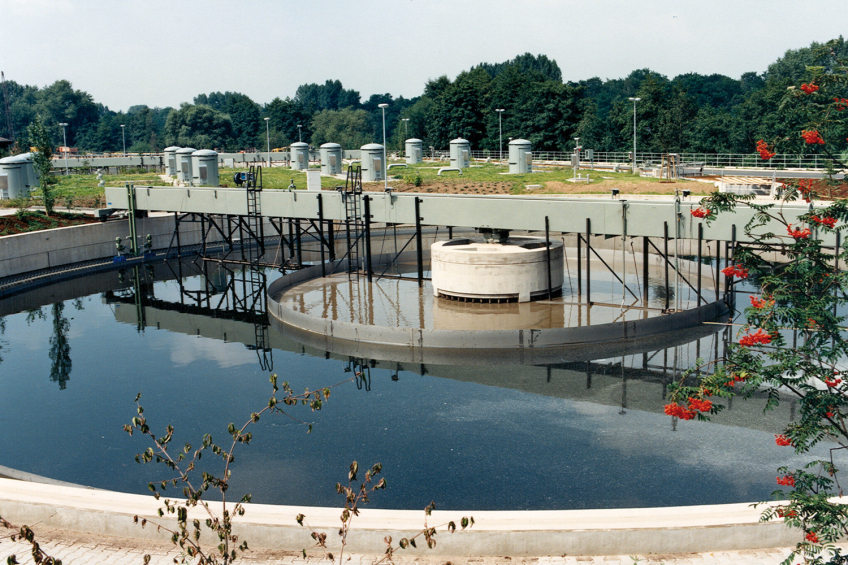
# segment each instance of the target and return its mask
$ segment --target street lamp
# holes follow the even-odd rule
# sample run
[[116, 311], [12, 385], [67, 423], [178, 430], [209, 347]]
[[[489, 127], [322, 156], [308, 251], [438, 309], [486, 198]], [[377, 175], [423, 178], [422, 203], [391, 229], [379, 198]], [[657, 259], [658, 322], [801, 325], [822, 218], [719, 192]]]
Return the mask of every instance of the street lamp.
[[385, 110], [388, 106], [387, 102], [378, 105], [378, 107], [382, 109], [383, 135], [383, 148], [384, 152], [383, 159], [383, 167], [384, 185], [385, 189], [388, 189], [387, 183], [387, 179], [386, 146], [386, 140], [385, 117]]
[[302, 142], [301, 128], [302, 126], [301, 124], [297, 124], [297, 126], [299, 134], [299, 142]]
[[[405, 136], [404, 143], [408, 136], [408, 123], [410, 119], [409, 118], [405, 118], [401, 120], [404, 122], [405, 128]], [[405, 151], [405, 144], [404, 147], [404, 156], [406, 156]]]
[[269, 122], [270, 118], [269, 117], [265, 117], [264, 119], [266, 123], [266, 139], [267, 143], [268, 161], [268, 166], [270, 169], [271, 165], [270, 145], [269, 128]]
[[499, 160], [502, 166], [502, 114], [506, 109], [494, 109], [498, 113], [499, 119]]
[[68, 151], [66, 135], [66, 128], [68, 125], [68, 123], [62, 123], [58, 124], [63, 127], [63, 140], [64, 146], [63, 150], [65, 154], [66, 177], [69, 173], [68, 168]]
[[638, 97], [630, 97], [627, 99], [633, 102], [633, 153], [632, 170], [635, 175], [636, 173], [636, 103], [642, 99]]
[[122, 124], [120, 126], [122, 129], [123, 154], [125, 158], [126, 157], [126, 153], [125, 136], [125, 126], [126, 125]]

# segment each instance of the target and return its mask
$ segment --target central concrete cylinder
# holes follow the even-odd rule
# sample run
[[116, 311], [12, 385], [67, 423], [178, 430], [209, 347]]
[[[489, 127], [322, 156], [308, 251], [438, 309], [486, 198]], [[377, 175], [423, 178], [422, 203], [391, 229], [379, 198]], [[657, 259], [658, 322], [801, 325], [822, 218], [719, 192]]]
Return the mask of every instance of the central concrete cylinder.
[[451, 167], [461, 169], [469, 167], [471, 159], [470, 152], [470, 141], [460, 138], [450, 141], [450, 163]]
[[[544, 240], [530, 237], [511, 237], [504, 243], [491, 243], [477, 242], [467, 239], [459, 239], [434, 243], [431, 247], [432, 281], [434, 296], [474, 302], [489, 302], [508, 301], [527, 302], [535, 298], [548, 297], [548, 250]], [[563, 247], [561, 241], [550, 241], [550, 255], [551, 291], [557, 293], [561, 290], [564, 278], [563, 265]]]

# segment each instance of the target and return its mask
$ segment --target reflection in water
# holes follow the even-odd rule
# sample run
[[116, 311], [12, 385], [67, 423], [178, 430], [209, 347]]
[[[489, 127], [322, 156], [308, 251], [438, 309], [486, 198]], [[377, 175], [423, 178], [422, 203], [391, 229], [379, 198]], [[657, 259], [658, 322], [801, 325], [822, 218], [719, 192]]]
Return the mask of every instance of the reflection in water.
[[[146, 415], [158, 425], [173, 424], [179, 441], [195, 443], [205, 432], [220, 435], [230, 421], [238, 422], [268, 401], [268, 372], [252, 350], [272, 349], [281, 375], [295, 390], [316, 389], [356, 376], [355, 384], [340, 385], [322, 411], [291, 406], [293, 416], [314, 425], [312, 434], [290, 419], [261, 418], [250, 448], [242, 451], [233, 467], [232, 496], [251, 492], [258, 503], [336, 505], [334, 486], [352, 460], [383, 463], [390, 487], [372, 505], [382, 508], [417, 508], [434, 500], [445, 509], [550, 509], [684, 505], [765, 500], [774, 487], [774, 469], [784, 462], [785, 454], [772, 438], [792, 416], [789, 402], [763, 416], [763, 401], [736, 402], [711, 423], [675, 422], [663, 413], [667, 385], [700, 357], [709, 360], [722, 356], [733, 330], [682, 332], [646, 343], [640, 350], [593, 347], [544, 363], [511, 361], [486, 365], [463, 363], [462, 352], [440, 364], [366, 354], [331, 353], [322, 345], [312, 347], [268, 326], [263, 312], [251, 309], [254, 281], [262, 287], [262, 278], [238, 269], [223, 274], [214, 263], [182, 266], [158, 266], [156, 282], [143, 270], [126, 274], [121, 285], [113, 271], [101, 287], [85, 286], [86, 294], [105, 293], [71, 318], [72, 294], [48, 312], [57, 314], [60, 341], [51, 338], [51, 323], [27, 325], [27, 313], [7, 314], [0, 402], [0, 426], [9, 421], [25, 435], [0, 433], [0, 464], [74, 483], [143, 494], [149, 481], [163, 478], [152, 467], [132, 465], [132, 455], [148, 445], [120, 431], [130, 414], [135, 393], [144, 392]], [[75, 384], [60, 392], [50, 381], [27, 379], [33, 367], [47, 371], [47, 340], [74, 355]], [[46, 402], [55, 407], [47, 415], [39, 408]], [[84, 454], [78, 447], [82, 435], [86, 437]], [[415, 321], [421, 310], [408, 314]]]
[[53, 333], [49, 341], [50, 346], [49, 351], [49, 356], [51, 360], [50, 375], [50, 380], [54, 382], [58, 382], [61, 390], [65, 389], [71, 373], [72, 363], [70, 356], [71, 347], [68, 338], [68, 333], [70, 329], [70, 324], [68, 319], [63, 315], [65, 303], [57, 303], [52, 306]]

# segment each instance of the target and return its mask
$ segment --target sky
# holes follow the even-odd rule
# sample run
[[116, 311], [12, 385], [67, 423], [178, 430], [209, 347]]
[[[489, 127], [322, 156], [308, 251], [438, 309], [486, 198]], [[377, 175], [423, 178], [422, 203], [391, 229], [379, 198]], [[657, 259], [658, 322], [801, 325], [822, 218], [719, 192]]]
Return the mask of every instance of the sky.
[[844, 0], [668, 0], [383, 0], [353, 1], [329, 0], [167, 0], [0, 0], [0, 67], [7, 80], [43, 87], [63, 78], [116, 112], [136, 104], [174, 108], [202, 93], [232, 91], [244, 93], [260, 104], [294, 95], [298, 85], [339, 79], [345, 88], [357, 90], [365, 101], [372, 93], [411, 98], [422, 94], [426, 81], [446, 74], [450, 79], [480, 62], [499, 63], [527, 52], [556, 60], [565, 80], [623, 78], [636, 69], [648, 68], [672, 78], [682, 73], [723, 74], [737, 79], [746, 71], [762, 72], [784, 52], [843, 35]]

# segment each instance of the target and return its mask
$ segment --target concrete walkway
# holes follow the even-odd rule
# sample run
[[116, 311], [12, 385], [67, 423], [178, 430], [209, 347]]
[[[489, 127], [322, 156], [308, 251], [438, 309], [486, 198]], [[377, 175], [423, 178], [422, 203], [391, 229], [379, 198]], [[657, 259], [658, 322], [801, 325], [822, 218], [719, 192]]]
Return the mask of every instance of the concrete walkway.
[[[588, 556], [513, 557], [508, 556], [488, 557], [457, 557], [405, 555], [402, 549], [395, 553], [393, 560], [396, 564], [435, 565], [545, 565], [634, 565], [638, 564], [663, 565], [777, 565], [787, 557], [790, 548], [707, 553]], [[180, 562], [180, 551], [169, 543], [160, 543], [144, 540], [85, 534], [60, 530], [40, 529], [35, 525], [36, 539], [47, 554], [62, 560], [63, 565], [142, 565], [144, 555], [151, 555], [150, 565], [172, 565], [175, 559]], [[239, 560], [251, 565], [286, 565], [331, 564], [317, 552], [304, 560], [299, 547], [291, 551], [267, 550], [248, 551]], [[21, 542], [11, 542], [4, 531], [0, 544], [0, 558], [4, 563], [7, 556], [15, 554], [20, 564], [32, 564], [31, 545]], [[372, 565], [385, 556], [379, 555], [345, 554], [343, 563], [353, 565]]]

